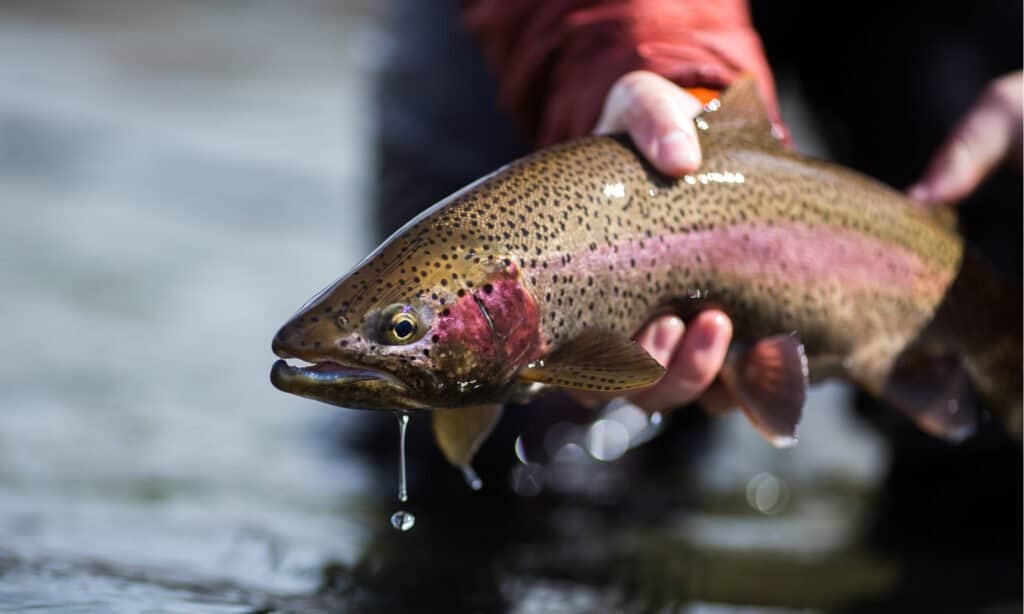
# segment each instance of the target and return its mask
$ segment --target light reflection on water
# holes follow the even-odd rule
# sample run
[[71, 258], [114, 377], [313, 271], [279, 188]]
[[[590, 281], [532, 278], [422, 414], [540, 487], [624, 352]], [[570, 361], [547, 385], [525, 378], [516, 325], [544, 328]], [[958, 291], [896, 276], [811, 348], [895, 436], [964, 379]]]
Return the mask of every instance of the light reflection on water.
[[[364, 226], [365, 163], [358, 148], [367, 138], [357, 83], [363, 73], [356, 23], [325, 4], [309, 3], [302, 12], [265, 7], [245, 15], [226, 8], [139, 3], [95, 2], [49, 11], [38, 3], [4, 3], [0, 31], [0, 81], [19, 86], [0, 88], [0, 199], [6, 210], [0, 230], [0, 273], [6, 290], [0, 308], [5, 344], [0, 375], [0, 554], [40, 562], [43, 572], [17, 566], [5, 576], [0, 602], [30, 604], [32, 592], [45, 590], [47, 602], [73, 604], [82, 594], [116, 601], [117, 590], [147, 594], [145, 583], [102, 578], [106, 571], [76, 567], [48, 576], [63, 561], [99, 561], [140, 576], [195, 582], [225, 581], [277, 592], [310, 592], [318, 586], [324, 560], [355, 561], [368, 532], [359, 514], [339, 514], [371, 486], [366, 465], [338, 462], [317, 443], [314, 431], [325, 421], [323, 408], [275, 393], [267, 383], [270, 333], [308, 294], [370, 247], [355, 234], [340, 242], [336, 229]], [[268, 32], [290, 32], [295, 42], [267, 51]], [[153, 585], [154, 601], [175, 600]]]

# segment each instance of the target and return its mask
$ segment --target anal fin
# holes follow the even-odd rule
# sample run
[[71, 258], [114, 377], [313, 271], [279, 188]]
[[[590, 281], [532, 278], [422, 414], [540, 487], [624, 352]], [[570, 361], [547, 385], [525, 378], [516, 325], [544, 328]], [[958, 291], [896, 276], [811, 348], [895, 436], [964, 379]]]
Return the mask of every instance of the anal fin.
[[740, 405], [750, 421], [762, 436], [776, 447], [789, 447], [797, 443], [797, 427], [801, 419], [808, 388], [808, 374], [807, 361], [802, 343], [795, 335], [781, 334], [762, 339], [750, 346], [737, 346], [731, 349], [720, 376], [721, 380], [736, 403]]
[[486, 405], [452, 409], [436, 410], [433, 414], [432, 426], [436, 442], [447, 460], [461, 470], [472, 488], [479, 489], [481, 484], [472, 468], [472, 460], [482, 444], [493, 430], [501, 415], [502, 409], [500, 405]]
[[666, 370], [637, 343], [628, 337], [607, 330], [594, 328], [586, 330], [576, 337], [564, 343], [542, 359], [524, 368], [519, 375], [521, 381], [534, 382], [574, 389], [596, 391], [622, 391], [645, 387], [658, 381]]

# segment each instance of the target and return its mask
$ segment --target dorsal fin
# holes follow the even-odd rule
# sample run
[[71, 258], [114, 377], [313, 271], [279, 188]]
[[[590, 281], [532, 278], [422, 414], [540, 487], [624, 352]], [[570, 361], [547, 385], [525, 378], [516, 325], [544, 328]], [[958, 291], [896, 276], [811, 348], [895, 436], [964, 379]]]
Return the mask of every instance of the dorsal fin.
[[932, 208], [931, 213], [934, 221], [947, 230], [954, 232], [958, 231], [959, 227], [959, 216], [955, 207], [943, 205]]
[[773, 135], [771, 118], [758, 90], [757, 83], [752, 75], [744, 73], [728, 89], [724, 91], [718, 100], [714, 100], [705, 105], [705, 112], [698, 117], [706, 124], [708, 132], [744, 132], [773, 146], [782, 147], [781, 141]]

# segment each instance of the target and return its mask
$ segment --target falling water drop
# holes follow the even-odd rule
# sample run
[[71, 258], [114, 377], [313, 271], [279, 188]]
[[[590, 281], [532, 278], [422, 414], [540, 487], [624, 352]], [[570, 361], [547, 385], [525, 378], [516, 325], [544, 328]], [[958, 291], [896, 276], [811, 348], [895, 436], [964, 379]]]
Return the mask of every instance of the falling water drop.
[[406, 502], [408, 498], [407, 488], [406, 467], [406, 434], [409, 421], [409, 415], [405, 412], [398, 412], [397, 416], [399, 424], [400, 451], [399, 464], [399, 484], [398, 497], [401, 502]]
[[415, 516], [409, 512], [402, 510], [400, 510], [393, 513], [390, 519], [392, 526], [396, 529], [404, 532], [413, 528], [415, 524]]
[[463, 475], [466, 483], [472, 490], [477, 491], [481, 489], [484, 483], [471, 466], [467, 465], [462, 468]]
[[[406, 457], [405, 448], [407, 427], [409, 422], [409, 414], [405, 412], [398, 412], [397, 415], [399, 426], [400, 451], [399, 462], [399, 482], [398, 497], [399, 501], [405, 503], [408, 499], [406, 468]], [[392, 514], [390, 519], [392, 526], [396, 529], [404, 532], [412, 529], [415, 524], [415, 516], [411, 513], [404, 510], [398, 510]]]

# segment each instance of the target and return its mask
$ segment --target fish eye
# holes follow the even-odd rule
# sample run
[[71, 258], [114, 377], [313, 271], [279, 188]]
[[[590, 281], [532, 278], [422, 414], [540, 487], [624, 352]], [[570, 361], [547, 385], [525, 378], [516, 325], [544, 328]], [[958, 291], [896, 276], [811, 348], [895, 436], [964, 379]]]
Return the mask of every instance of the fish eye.
[[420, 337], [420, 324], [418, 316], [413, 308], [407, 305], [396, 304], [388, 307], [382, 312], [382, 330], [384, 342], [395, 345], [410, 343]]
[[397, 339], [401, 340], [405, 340], [413, 336], [416, 331], [417, 325], [413, 318], [407, 314], [400, 314], [393, 320], [392, 327], [392, 332]]

